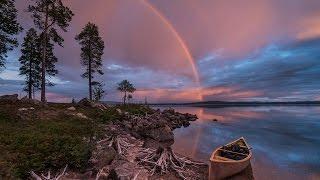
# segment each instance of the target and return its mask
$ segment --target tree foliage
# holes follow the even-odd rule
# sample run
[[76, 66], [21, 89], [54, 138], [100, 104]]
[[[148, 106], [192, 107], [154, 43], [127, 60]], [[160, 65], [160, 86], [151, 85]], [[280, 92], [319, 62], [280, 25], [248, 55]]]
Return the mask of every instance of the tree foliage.
[[118, 84], [118, 88], [117, 88], [120, 92], [124, 92], [123, 101], [124, 104], [126, 104], [127, 94], [127, 92], [132, 93], [137, 90], [135, 88], [128, 80], [124, 80], [122, 81]]
[[52, 76], [56, 74], [57, 72], [53, 66], [48, 68], [45, 66], [52, 66], [57, 60], [54, 56], [51, 52], [53, 52], [54, 44], [56, 43], [61, 46], [64, 40], [57, 32], [57, 27], [65, 32], [66, 32], [70, 22], [71, 22], [73, 14], [71, 10], [67, 7], [63, 5], [62, 0], [31, 0], [35, 2], [28, 7], [28, 11], [32, 13], [33, 20], [36, 27], [42, 31], [40, 38], [41, 38], [42, 52], [41, 75], [41, 101], [44, 102], [46, 101], [45, 93], [45, 89], [46, 85], [52, 85], [46, 81], [46, 73]]
[[102, 68], [102, 57], [104, 49], [104, 43], [102, 39], [99, 34], [98, 26], [94, 24], [89, 22], [83, 29], [75, 38], [79, 43], [81, 46], [81, 62], [82, 66], [84, 66], [86, 70], [85, 71], [82, 75], [83, 78], [87, 78], [89, 82], [88, 81], [89, 91], [89, 98], [92, 102], [92, 79], [94, 78], [94, 74], [99, 73], [97, 74], [103, 75]]
[[41, 51], [39, 47], [39, 37], [35, 29], [31, 28], [26, 34], [24, 41], [22, 45], [21, 53], [22, 53], [21, 57], [19, 59], [21, 65], [20, 70], [20, 75], [25, 75], [25, 84], [24, 91], [28, 92], [29, 99], [33, 98], [32, 97], [32, 93], [34, 89], [38, 89], [40, 88], [41, 72], [41, 65], [40, 67], [41, 61]]
[[[45, 76], [45, 85], [48, 86], [53, 86], [55, 85], [51, 82], [50, 82], [49, 78], [58, 74], [58, 70], [56, 68], [56, 62], [58, 62], [58, 58], [54, 55], [54, 44], [50, 41], [47, 38], [46, 47], [45, 49], [42, 42], [43, 40], [43, 34], [42, 32], [38, 41], [38, 47], [40, 50], [40, 52], [46, 51], [46, 61], [44, 62], [45, 64], [45, 71], [48, 76]], [[42, 62], [41, 60], [41, 68], [42, 66], [43, 60]], [[42, 88], [41, 86], [40, 89]]]
[[5, 59], [7, 56], [8, 51], [12, 51], [14, 47], [18, 46], [18, 42], [14, 35], [18, 34], [22, 29], [18, 22], [17, 21], [17, 10], [15, 7], [14, 0], [0, 0], [0, 71], [4, 66], [5, 68]]
[[95, 81], [92, 83], [93, 87], [93, 96], [95, 101], [97, 102], [101, 100], [105, 94], [105, 92], [103, 88], [104, 84], [103, 84], [99, 82], [95, 82]]

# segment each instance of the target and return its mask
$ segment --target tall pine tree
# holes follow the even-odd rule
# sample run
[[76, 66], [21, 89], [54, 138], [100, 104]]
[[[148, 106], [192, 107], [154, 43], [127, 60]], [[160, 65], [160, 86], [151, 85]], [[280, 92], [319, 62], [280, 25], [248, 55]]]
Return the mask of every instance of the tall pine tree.
[[4, 66], [5, 68], [5, 59], [7, 56], [8, 51], [12, 51], [14, 47], [18, 46], [18, 44], [17, 39], [13, 36], [19, 33], [22, 29], [17, 21], [17, 11], [15, 7], [14, 0], [0, 0], [0, 71]]
[[104, 54], [103, 49], [104, 51], [104, 43], [102, 39], [99, 34], [98, 27], [98, 26], [94, 24], [89, 22], [83, 29], [81, 33], [74, 38], [80, 43], [81, 47], [81, 63], [84, 67], [85, 65], [86, 70], [82, 75], [83, 78], [87, 78], [88, 80], [89, 92], [89, 98], [91, 102], [92, 100], [92, 89], [94, 74], [97, 73], [101, 75], [103, 75], [102, 69], [102, 55]]
[[41, 65], [41, 52], [39, 46], [39, 37], [35, 29], [31, 28], [26, 34], [26, 35], [23, 42], [21, 52], [22, 54], [19, 60], [21, 64], [20, 71], [20, 75], [25, 75], [25, 85], [24, 89], [28, 94], [29, 99], [32, 99], [32, 95], [34, 90], [40, 88], [41, 72], [40, 63]]
[[[71, 10], [67, 7], [63, 5], [62, 0], [33, 0], [34, 4], [29, 6], [28, 11], [32, 13], [32, 16], [34, 20], [34, 25], [42, 31], [41, 36], [41, 43], [42, 47], [47, 47], [42, 49], [42, 53], [41, 74], [41, 101], [46, 103], [46, 92], [45, 90], [47, 82], [46, 81], [46, 72], [48, 72], [47, 65], [54, 65], [54, 63], [49, 61], [55, 60], [55, 58], [50, 58], [50, 50], [49, 52], [46, 50], [54, 48], [54, 42], [61, 46], [64, 40], [58, 33], [56, 28], [60, 28], [62, 30], [66, 32], [70, 22], [71, 22], [73, 14]], [[51, 75], [54, 75], [58, 71], [54, 71]], [[53, 69], [50, 66], [49, 69]]]

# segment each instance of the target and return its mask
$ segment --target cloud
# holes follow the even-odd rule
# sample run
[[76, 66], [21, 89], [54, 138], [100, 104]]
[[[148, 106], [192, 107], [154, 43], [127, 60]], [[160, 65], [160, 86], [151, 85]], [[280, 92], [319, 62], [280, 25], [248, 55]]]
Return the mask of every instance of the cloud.
[[[238, 1], [212, 0], [195, 1], [191, 0], [178, 1], [164, 0], [160, 1], [146, 0], [172, 25], [182, 38], [195, 60], [201, 78], [201, 88], [194, 81], [194, 74], [186, 53], [176, 37], [167, 25], [155, 12], [140, 1], [120, 0], [78, 0], [64, 2], [76, 13], [67, 33], [62, 33], [65, 40], [64, 47], [56, 47], [55, 51], [59, 61], [57, 65], [60, 74], [54, 79], [56, 86], [48, 88], [48, 92], [58, 95], [49, 96], [56, 99], [59, 94], [61, 101], [66, 97], [73, 97], [80, 98], [87, 95], [87, 80], [80, 77], [84, 70], [80, 63], [80, 48], [74, 38], [89, 21], [97, 24], [106, 45], [105, 53], [103, 57], [105, 75], [96, 78], [105, 82], [108, 94], [105, 99], [110, 100], [117, 100], [121, 98], [116, 89], [117, 82], [127, 79], [134, 83], [139, 90], [134, 98], [142, 99], [146, 96], [155, 101], [197, 101], [201, 95], [207, 100], [284, 100], [307, 99], [312, 100], [319, 96], [319, 83], [315, 80], [319, 75], [319, 20], [320, 0], [242, 0]], [[10, 80], [5, 87], [1, 85], [0, 94], [16, 91], [20, 92], [22, 88], [13, 82], [19, 82], [24, 79], [18, 75], [20, 50], [18, 47], [9, 56], [6, 70], [0, 74], [2, 80]], [[26, 30], [33, 26], [31, 15], [25, 11], [28, 4], [24, 1], [16, 1], [19, 12], [19, 20]], [[19, 35], [19, 42], [23, 39], [25, 32]]]
[[[235, 87], [240, 91], [253, 91], [258, 93], [247, 97], [247, 101], [253, 98], [263, 98], [266, 100], [314, 100], [319, 93], [320, 86], [320, 82], [317, 82], [320, 75], [319, 53], [320, 49], [320, 39], [314, 39], [316, 40], [298, 41], [289, 45], [283, 46], [270, 45], [264, 48], [258, 53], [250, 55], [244, 59], [233, 61], [228, 64], [213, 69], [211, 68], [206, 68], [215, 66], [215, 61], [209, 61], [199, 65], [202, 72], [204, 72], [204, 81], [208, 87], [212, 86]], [[232, 98], [232, 94], [224, 94], [226, 100]], [[216, 95], [209, 98], [218, 98]]]

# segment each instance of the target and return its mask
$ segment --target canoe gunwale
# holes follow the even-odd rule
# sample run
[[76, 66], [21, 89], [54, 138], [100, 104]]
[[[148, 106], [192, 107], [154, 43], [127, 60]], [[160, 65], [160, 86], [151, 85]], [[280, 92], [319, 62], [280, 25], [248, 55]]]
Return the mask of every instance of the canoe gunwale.
[[236, 160], [225, 158], [229, 160], [220, 160], [215, 158], [215, 156], [219, 150], [222, 150], [220, 149], [224, 146], [221, 146], [215, 150], [212, 154], [210, 158], [210, 161], [214, 162], [229, 163], [240, 163], [245, 162], [251, 159], [252, 155], [252, 153], [249, 146], [243, 137], [240, 138], [234, 141], [227, 144], [225, 145], [230, 145], [237, 142], [238, 141], [242, 140], [245, 144], [249, 151], [249, 153], [246, 158], [245, 158], [241, 160]]

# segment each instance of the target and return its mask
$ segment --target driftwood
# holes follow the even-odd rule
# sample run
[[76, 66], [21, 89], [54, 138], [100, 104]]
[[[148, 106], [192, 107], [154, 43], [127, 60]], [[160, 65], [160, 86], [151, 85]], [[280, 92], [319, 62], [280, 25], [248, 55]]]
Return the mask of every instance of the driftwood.
[[67, 168], [68, 165], [67, 164], [61, 173], [58, 173], [54, 176], [52, 176], [50, 170], [48, 172], [46, 177], [44, 174], [39, 175], [41, 176], [38, 175], [33, 171], [30, 172], [31, 175], [34, 179], [39, 180], [58, 180], [64, 176], [66, 172]]

